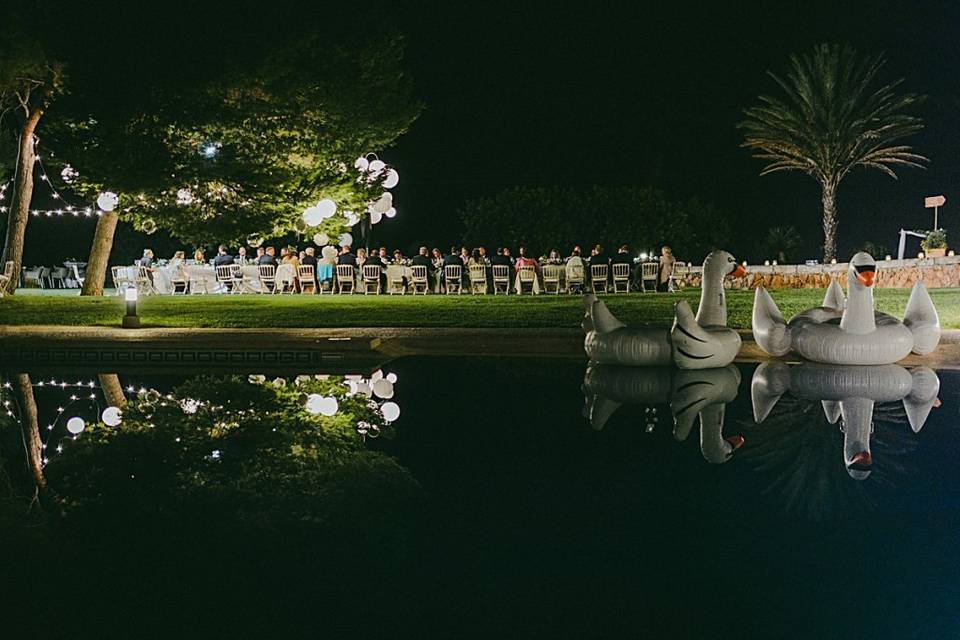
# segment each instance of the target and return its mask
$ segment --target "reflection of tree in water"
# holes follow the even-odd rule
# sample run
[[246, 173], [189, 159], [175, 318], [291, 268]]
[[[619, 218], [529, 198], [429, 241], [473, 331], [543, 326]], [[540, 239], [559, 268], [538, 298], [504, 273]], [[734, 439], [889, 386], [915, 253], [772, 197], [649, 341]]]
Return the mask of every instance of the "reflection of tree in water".
[[763, 493], [776, 498], [785, 512], [816, 521], [830, 520], [870, 510], [876, 505], [871, 489], [874, 484], [893, 486], [898, 476], [909, 473], [902, 456], [916, 448], [916, 441], [906, 420], [902, 402], [875, 404], [873, 416], [874, 429], [871, 439], [874, 461], [871, 474], [865, 481], [854, 480], [847, 472], [843, 454], [844, 442], [840, 424], [831, 424], [826, 420], [820, 401], [797, 398], [789, 394], [781, 398], [769, 416], [760, 425], [751, 420], [740, 421], [747, 445], [739, 454], [744, 464], [752, 464], [757, 472], [769, 480]]

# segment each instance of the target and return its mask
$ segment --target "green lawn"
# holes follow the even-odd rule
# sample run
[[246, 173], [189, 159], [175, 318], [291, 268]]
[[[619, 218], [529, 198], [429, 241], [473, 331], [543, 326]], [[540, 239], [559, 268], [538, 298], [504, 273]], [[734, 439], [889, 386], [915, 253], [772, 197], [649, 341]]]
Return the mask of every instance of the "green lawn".
[[[140, 300], [139, 310], [143, 326], [246, 328], [279, 327], [299, 328], [318, 327], [578, 327], [582, 317], [582, 301], [577, 296], [417, 296], [245, 296], [148, 297]], [[81, 298], [75, 295], [18, 294], [0, 299], [0, 325], [35, 324], [118, 326], [123, 312], [123, 301], [117, 297]], [[636, 294], [603, 296], [613, 313], [627, 324], [646, 322], [666, 324], [672, 322], [674, 301], [687, 298], [696, 309], [700, 290], [690, 290], [679, 294]], [[786, 317], [820, 303], [824, 293], [819, 290], [780, 290], [771, 292]], [[931, 292], [944, 328], [960, 328], [960, 289], [939, 289]], [[753, 291], [730, 291], [728, 295], [729, 325], [738, 328], [750, 328]], [[898, 316], [903, 314], [909, 291], [900, 289], [879, 289], [876, 294], [878, 308]]]

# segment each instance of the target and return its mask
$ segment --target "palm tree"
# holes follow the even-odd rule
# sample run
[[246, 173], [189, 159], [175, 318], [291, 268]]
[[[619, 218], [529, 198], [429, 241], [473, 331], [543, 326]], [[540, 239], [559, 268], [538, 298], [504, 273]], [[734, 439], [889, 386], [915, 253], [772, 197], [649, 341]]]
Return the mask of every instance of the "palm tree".
[[915, 94], [898, 95], [895, 91], [902, 79], [875, 88], [871, 88], [885, 61], [882, 55], [861, 55], [848, 45], [820, 44], [811, 54], [790, 56], [791, 68], [784, 78], [768, 72], [785, 94], [780, 97], [760, 96], [760, 105], [745, 110], [746, 120], [738, 125], [745, 133], [742, 146], [752, 150], [755, 156], [769, 162], [760, 175], [789, 170], [803, 171], [818, 181], [822, 189], [824, 244], [824, 259], [828, 261], [836, 257], [836, 229], [838, 220], [835, 200], [837, 187], [852, 168], [859, 166], [877, 169], [896, 179], [894, 168], [898, 166], [920, 167], [928, 159], [912, 152], [912, 148], [895, 142], [920, 130], [923, 126], [921, 118], [902, 112], [922, 101], [922, 97]]

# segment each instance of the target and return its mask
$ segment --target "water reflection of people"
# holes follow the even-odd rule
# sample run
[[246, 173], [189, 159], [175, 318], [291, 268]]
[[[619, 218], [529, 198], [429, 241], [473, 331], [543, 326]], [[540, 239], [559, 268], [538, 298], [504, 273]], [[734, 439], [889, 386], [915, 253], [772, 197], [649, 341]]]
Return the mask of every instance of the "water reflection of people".
[[702, 454], [708, 462], [720, 464], [728, 461], [745, 440], [739, 436], [723, 437], [725, 405], [735, 399], [740, 381], [740, 372], [733, 364], [723, 368], [699, 370], [681, 370], [663, 367], [623, 367], [591, 363], [587, 367], [582, 388], [585, 398], [584, 412], [594, 429], [601, 430], [613, 413], [623, 404], [669, 404], [674, 420], [674, 437], [679, 441], [685, 441], [692, 429], [696, 417], [700, 419], [700, 445]]
[[669, 246], [663, 246], [661, 250], [661, 255], [659, 259], [660, 264], [657, 284], [657, 291], [662, 292], [668, 291], [670, 278], [676, 261]]
[[750, 384], [755, 422], [759, 424], [767, 418], [782, 396], [788, 392], [796, 397], [820, 402], [825, 418], [829, 424], [839, 424], [843, 437], [843, 460], [850, 477], [863, 480], [869, 476], [873, 467], [873, 456], [871, 451], [875, 406], [881, 403], [902, 402], [907, 421], [915, 433], [920, 431], [932, 408], [939, 406], [939, 379], [933, 371], [925, 367], [908, 370], [898, 365], [866, 366], [840, 366], [811, 363], [790, 367], [781, 362], [770, 362], [759, 365]]

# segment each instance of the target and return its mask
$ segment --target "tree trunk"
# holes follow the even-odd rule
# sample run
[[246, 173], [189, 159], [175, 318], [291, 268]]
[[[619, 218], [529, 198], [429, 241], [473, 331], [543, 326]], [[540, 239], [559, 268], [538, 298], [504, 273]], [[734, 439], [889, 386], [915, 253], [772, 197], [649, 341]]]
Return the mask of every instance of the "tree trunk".
[[831, 182], [826, 182], [822, 187], [823, 226], [824, 232], [824, 262], [828, 263], [836, 258], [837, 240], [836, 234], [838, 221], [835, 200], [836, 185]]
[[107, 271], [115, 233], [118, 221], [118, 216], [116, 212], [102, 212], [97, 224], [86, 271], [84, 283], [81, 292], [81, 296], [102, 296]]
[[98, 374], [100, 385], [107, 403], [111, 406], [122, 408], [126, 406], [126, 399], [117, 374]]
[[13, 376], [15, 388], [22, 410], [20, 426], [25, 451], [30, 469], [38, 490], [43, 491], [47, 484], [43, 472], [43, 462], [42, 443], [40, 437], [37, 407], [29, 374], [17, 374]]
[[8, 261], [14, 262], [13, 276], [7, 285], [6, 292], [12, 295], [17, 288], [23, 263], [23, 254], [25, 235], [33, 189], [33, 169], [35, 158], [33, 135], [42, 113], [38, 108], [27, 119], [21, 131], [19, 145], [19, 155], [15, 172], [15, 190], [11, 202], [5, 241], [0, 266], [0, 271]]

